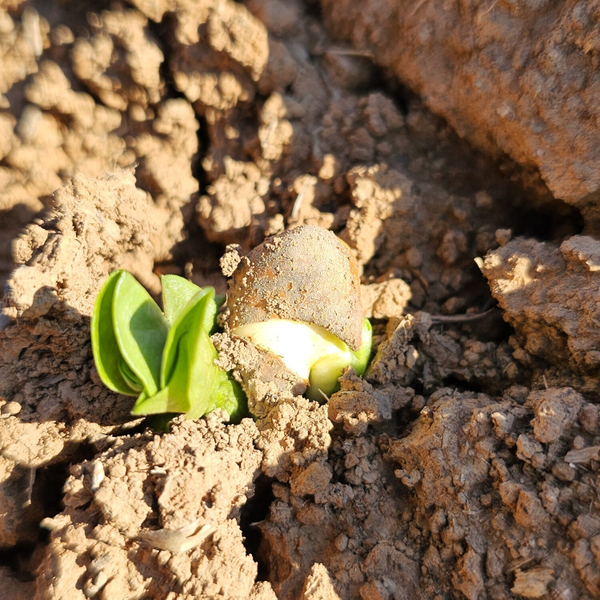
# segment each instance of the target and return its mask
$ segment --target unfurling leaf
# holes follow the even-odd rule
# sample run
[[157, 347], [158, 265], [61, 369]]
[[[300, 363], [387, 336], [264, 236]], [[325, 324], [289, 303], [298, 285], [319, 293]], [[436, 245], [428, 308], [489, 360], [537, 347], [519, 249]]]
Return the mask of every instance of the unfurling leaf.
[[202, 288], [176, 275], [167, 275], [162, 278], [164, 315], [145, 289], [126, 271], [115, 271], [109, 276], [96, 300], [91, 326], [92, 346], [97, 369], [104, 384], [115, 392], [139, 396], [131, 413], [135, 415], [148, 415], [185, 413], [188, 419], [198, 418], [219, 407], [228, 412], [233, 420], [239, 420], [245, 412], [245, 397], [238, 383], [230, 379], [229, 375], [215, 364], [218, 354], [209, 337], [216, 327], [218, 307], [213, 287]]
[[114, 289], [122, 271], [114, 271], [104, 284], [95, 302], [91, 323], [91, 333], [92, 349], [96, 367], [102, 382], [113, 391], [128, 395], [136, 395], [141, 391], [130, 385], [130, 379], [123, 376], [123, 360], [117, 342], [113, 326], [112, 311], [114, 296]]
[[136, 403], [132, 414], [152, 414], [166, 412], [184, 412], [189, 419], [199, 418], [217, 408], [225, 409], [233, 419], [241, 412], [241, 402], [244, 398], [239, 384], [230, 380], [228, 374], [215, 364], [218, 354], [208, 335], [214, 327], [217, 309], [213, 288], [206, 288], [199, 291], [180, 312], [175, 322], [170, 329], [164, 351], [161, 373], [161, 389], [159, 393]]
[[137, 395], [142, 391], [149, 396], [158, 392], [162, 351], [167, 335], [168, 325], [161, 311], [149, 294], [135, 279], [129, 272], [118, 270], [111, 274], [101, 290], [95, 304], [91, 325], [92, 350], [99, 375], [105, 385], [114, 391], [129, 395]]
[[169, 274], [161, 276], [163, 310], [169, 326], [173, 325], [188, 303], [197, 293], [201, 291], [200, 287], [182, 277], [174, 275]]
[[149, 396], [155, 394], [159, 388], [161, 362], [163, 349], [167, 335], [168, 325], [165, 318], [160, 309], [149, 294], [130, 273], [123, 271], [121, 275], [117, 280], [114, 291], [113, 308], [113, 320], [115, 336], [122, 356], [126, 364], [142, 385], [143, 391]]

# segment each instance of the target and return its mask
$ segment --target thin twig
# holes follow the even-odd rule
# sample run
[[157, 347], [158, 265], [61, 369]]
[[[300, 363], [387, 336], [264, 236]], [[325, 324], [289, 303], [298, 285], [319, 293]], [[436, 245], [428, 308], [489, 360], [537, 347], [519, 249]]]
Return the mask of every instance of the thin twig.
[[433, 323], [459, 323], [475, 321], [483, 318], [491, 314], [495, 309], [495, 307], [483, 312], [479, 313], [470, 314], [454, 315], [432, 315], [431, 318]]
[[429, 285], [428, 283], [423, 276], [418, 270], [414, 269], [411, 268], [410, 271], [413, 275], [419, 282], [422, 286], [425, 292], [429, 292]]
[[35, 468], [29, 468], [29, 478], [27, 490], [27, 494], [25, 502], [23, 502], [22, 507], [25, 508], [31, 505], [32, 499], [33, 489], [36, 477], [36, 473], [37, 469]]
[[319, 387], [318, 391], [322, 394], [325, 399], [326, 402], [329, 402], [329, 398], [330, 399]]
[[374, 54], [369, 51], [350, 48], [347, 49], [343, 48], [332, 47], [327, 50], [326, 53], [331, 54], [343, 56], [355, 56], [365, 58], [373, 58]]

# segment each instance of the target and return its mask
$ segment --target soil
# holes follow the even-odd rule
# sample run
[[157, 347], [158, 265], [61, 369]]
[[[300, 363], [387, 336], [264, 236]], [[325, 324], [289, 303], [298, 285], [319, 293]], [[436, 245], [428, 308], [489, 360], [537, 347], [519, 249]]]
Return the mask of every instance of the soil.
[[[587, 600], [600, 597], [600, 426], [599, 419], [600, 241], [596, 240], [598, 123], [588, 101], [593, 88], [595, 3], [497, 2], [474, 16], [459, 3], [370, 0], [362, 4], [304, 0], [88, 0], [0, 0], [0, 279], [5, 283], [0, 316], [0, 598], [47, 599], [235, 598], [242, 600], [540, 599]], [[177, 417], [166, 434], [129, 415], [133, 401], [103, 387], [93, 363], [88, 331], [94, 300], [106, 276], [115, 268], [129, 269], [154, 296], [160, 291], [159, 274], [175, 273], [224, 293], [238, 262], [267, 237], [304, 224], [323, 226], [345, 241], [358, 263], [363, 312], [374, 325], [374, 357], [363, 379], [347, 371], [338, 392], [321, 405], [301, 397], [306, 387], [273, 356], [226, 332], [213, 335], [221, 364], [243, 383], [253, 416], [231, 425], [220, 410], [196, 422]], [[508, 85], [522, 75], [499, 69], [519, 39], [523, 40], [524, 70], [542, 73], [522, 94]], [[464, 66], [466, 60], [488, 70], [489, 85], [481, 87]], [[548, 111], [560, 88], [573, 100]], [[520, 99], [499, 113], [498, 102]], [[567, 79], [582, 92], [570, 96]]]
[[433, 111], [444, 116], [460, 135], [499, 159], [505, 153], [518, 162], [535, 184], [540, 202], [555, 196], [583, 210], [590, 227], [597, 228], [600, 181], [597, 165], [599, 154], [597, 121], [600, 109], [596, 100], [598, 91], [597, 73], [600, 56], [597, 35], [600, 19], [600, 4], [596, 1], [504, 0], [476, 3], [465, 0], [450, 1], [370, 0], [359, 3], [348, 0], [321, 0], [328, 31], [340, 39], [352, 40], [356, 52], [373, 57], [419, 94]]

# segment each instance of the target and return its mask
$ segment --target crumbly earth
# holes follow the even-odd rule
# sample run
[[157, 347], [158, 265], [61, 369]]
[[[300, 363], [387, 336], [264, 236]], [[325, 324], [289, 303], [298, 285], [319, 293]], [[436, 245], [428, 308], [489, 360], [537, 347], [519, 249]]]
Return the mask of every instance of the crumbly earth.
[[591, 227], [597, 229], [600, 180], [597, 164], [600, 157], [596, 72], [600, 55], [597, 33], [600, 22], [600, 3], [595, 0], [583, 3], [573, 0], [550, 2], [546, 0], [520, 1], [506, 0], [477, 3], [461, 0], [455, 1], [369, 0], [359, 3], [348, 0], [322, 0], [324, 18], [332, 35], [353, 42], [358, 53], [373, 57], [377, 63], [386, 67], [423, 97], [428, 106], [447, 120], [461, 135], [489, 153], [499, 157], [507, 153], [538, 180], [539, 200], [548, 199], [546, 184], [553, 195], [577, 206], [584, 212]]
[[[583, 599], [600, 598], [600, 431], [598, 394], [600, 242], [594, 237], [595, 183], [593, 117], [572, 118], [578, 106], [555, 99], [563, 77], [580, 85], [584, 106], [595, 52], [590, 31], [595, 3], [499, 2], [477, 9], [470, 38], [458, 25], [442, 40], [436, 23], [454, 9], [450, 4], [367, 1], [358, 16], [348, 3], [305, 0], [88, 0], [0, 0], [0, 278], [5, 282], [0, 317], [0, 598], [96, 599], [409, 600]], [[147, 421], [129, 416], [133, 400], [103, 388], [92, 360], [88, 328], [95, 296], [110, 270], [126, 267], [156, 296], [161, 273], [176, 273], [225, 294], [228, 276], [265, 237], [305, 224], [321, 226], [344, 240], [358, 263], [363, 312], [374, 324], [374, 357], [363, 379], [345, 372], [339, 391], [321, 405], [303, 398], [304, 385], [276, 358], [226, 332], [213, 335], [221, 365], [243, 384], [253, 416], [229, 426], [220, 410], [194, 423], [177, 417], [168, 433], [152, 432]], [[438, 57], [475, 39], [467, 55], [494, 78], [513, 41], [524, 38], [548, 76], [536, 79], [535, 94], [521, 94], [523, 105], [504, 108], [497, 87], [470, 82], [447, 89], [447, 68], [468, 79], [459, 57], [419, 69], [435, 49]], [[556, 23], [557, 15], [567, 15], [563, 41], [546, 33], [538, 48], [523, 31]], [[581, 62], [561, 71], [559, 57], [573, 35], [575, 46], [586, 49]], [[490, 154], [476, 152], [424, 104], [445, 114], [451, 125]], [[329, 31], [356, 39], [358, 48], [332, 41]], [[530, 132], [543, 144], [513, 147]], [[583, 217], [559, 199], [585, 209]], [[498, 157], [499, 146], [518, 162]]]

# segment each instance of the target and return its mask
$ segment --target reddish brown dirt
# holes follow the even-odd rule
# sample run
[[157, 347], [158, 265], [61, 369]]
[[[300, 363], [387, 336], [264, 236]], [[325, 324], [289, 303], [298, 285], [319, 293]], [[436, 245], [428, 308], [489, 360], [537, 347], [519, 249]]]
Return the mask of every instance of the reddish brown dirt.
[[[5, 285], [0, 323], [0, 598], [75, 599], [194, 598], [418, 600], [590, 599], [600, 597], [600, 430], [598, 401], [600, 241], [581, 232], [583, 220], [559, 198], [584, 207], [590, 235], [597, 201], [577, 194], [570, 165], [564, 165], [566, 195], [540, 162], [511, 152], [511, 135], [532, 125], [517, 109], [503, 148], [521, 164], [476, 152], [402, 84], [412, 84], [435, 109], [426, 87], [444, 84], [444, 71], [424, 70], [422, 86], [403, 73], [415, 66], [399, 62], [398, 39], [375, 62], [370, 52], [389, 41], [391, 22], [369, 18], [375, 2], [361, 15], [308, 0], [131, 0], [127, 2], [0, 0], [0, 270]], [[328, 228], [347, 243], [359, 264], [363, 310], [374, 324], [375, 356], [363, 380], [346, 373], [340, 390], [323, 405], [302, 398], [304, 386], [273, 357], [224, 332], [213, 337], [221, 365], [242, 382], [255, 418], [227, 426], [220, 411], [194, 423], [177, 418], [169, 434], [157, 434], [129, 415], [133, 399], [111, 393], [101, 384], [90, 353], [89, 324], [94, 299], [105, 277], [115, 268], [129, 268], [154, 295], [159, 291], [159, 273], [176, 273], [226, 291], [226, 279], [218, 265], [228, 243], [244, 255], [267, 236], [306, 223]], [[525, 32], [535, 15], [557, 16], [554, 3], [494, 2], [475, 38], [489, 30], [489, 20], [509, 13]], [[477, 142], [496, 129], [479, 102], [496, 103], [493, 86], [468, 104], [470, 134], [446, 111], [451, 125]], [[427, 27], [437, 3], [396, 4], [393, 10], [436, 38], [436, 27]], [[591, 172], [579, 183], [590, 186], [600, 177], [578, 145], [569, 156]], [[356, 49], [331, 40], [329, 30], [370, 42]], [[450, 93], [444, 101], [465, 122], [464, 106]], [[540, 112], [552, 91], [550, 80], [541, 83]], [[499, 33], [495, 46], [508, 53], [511, 47]], [[231, 273], [232, 248], [221, 263]], [[564, 135], [581, 130], [572, 118]], [[555, 163], [565, 146], [554, 140]]]
[[556, 2], [545, 0], [492, 0], [485, 2], [434, 0], [369, 0], [359, 3], [348, 0], [322, 0], [325, 21], [332, 35], [354, 42], [357, 52], [392, 70], [403, 82], [418, 92], [433, 111], [444, 116], [461, 135], [497, 158], [507, 153], [531, 174], [539, 174], [538, 195], [548, 198], [546, 184], [553, 195], [581, 208], [590, 226], [597, 227], [600, 180], [597, 164], [600, 157], [598, 87], [600, 4], [597, 0], [583, 3], [576, 0]]

